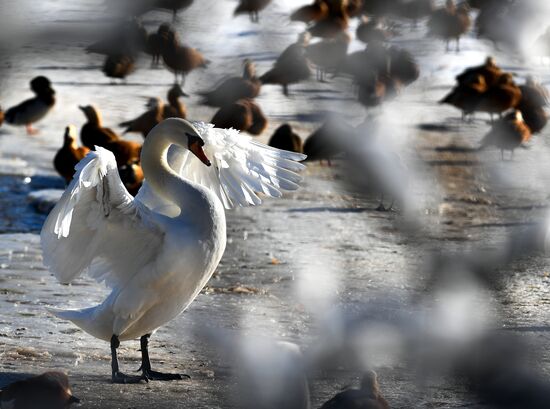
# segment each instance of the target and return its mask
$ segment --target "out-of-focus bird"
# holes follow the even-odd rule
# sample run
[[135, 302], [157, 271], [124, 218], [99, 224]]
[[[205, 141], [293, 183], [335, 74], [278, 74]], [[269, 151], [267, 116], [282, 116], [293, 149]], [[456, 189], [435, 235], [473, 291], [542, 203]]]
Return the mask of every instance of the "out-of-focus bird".
[[159, 98], [149, 98], [146, 106], [149, 110], [132, 120], [126, 121], [119, 124], [121, 127], [125, 127], [124, 133], [132, 132], [139, 133], [145, 138], [152, 128], [162, 121], [165, 107], [163, 101]]
[[196, 49], [184, 45], [172, 44], [169, 46], [165, 47], [162, 56], [165, 64], [175, 75], [175, 83], [178, 83], [178, 75], [181, 75], [181, 84], [183, 84], [188, 73], [197, 68], [205, 68], [210, 62]]
[[56, 170], [65, 180], [67, 184], [71, 181], [75, 172], [75, 165], [86, 156], [90, 150], [88, 147], [78, 147], [77, 142], [77, 138], [76, 127], [73, 125], [68, 125], [65, 129], [63, 146], [59, 149], [54, 158], [53, 163]]
[[101, 146], [105, 147], [108, 143], [118, 140], [119, 136], [109, 128], [103, 127], [101, 114], [97, 108], [92, 105], [85, 106], [79, 106], [79, 109], [83, 112], [86, 117], [87, 121], [82, 127], [80, 132], [80, 136], [82, 144], [92, 150], [97, 146]]
[[179, 84], [175, 84], [168, 90], [167, 96], [168, 104], [164, 105], [163, 113], [162, 114], [164, 119], [175, 117], [185, 119], [186, 117], [186, 107], [184, 103], [179, 100], [180, 97], [186, 97], [189, 95], [184, 92]]
[[234, 16], [247, 13], [252, 22], [259, 22], [259, 12], [268, 6], [271, 0], [239, 0], [239, 4], [237, 6], [234, 11]]
[[384, 20], [376, 16], [370, 19], [368, 17], [364, 16], [361, 23], [357, 26], [356, 33], [356, 38], [362, 42], [367, 44], [371, 41], [377, 41], [381, 42], [388, 41], [392, 37], [392, 33], [389, 29], [384, 26]]
[[493, 57], [488, 56], [483, 64], [478, 66], [470, 67], [466, 69], [456, 77], [457, 82], [461, 85], [467, 85], [472, 82], [477, 82], [478, 80], [477, 76], [480, 75], [483, 77], [485, 84], [489, 87], [496, 85], [499, 79], [504, 72], [498, 66], [495, 61]]
[[31, 90], [35, 93], [35, 97], [26, 100], [19, 104], [8, 109], [4, 114], [4, 118], [7, 123], [18, 126], [25, 125], [27, 134], [32, 135], [39, 132], [31, 126], [45, 117], [55, 104], [55, 93], [48, 78], [42, 76], [38, 76], [31, 80], [30, 85]]
[[[44, 262], [61, 282], [71, 282], [84, 272], [109, 286], [112, 292], [100, 305], [80, 310], [49, 310], [60, 318], [69, 320], [96, 338], [110, 342], [112, 383], [137, 383], [144, 379], [169, 381], [183, 378], [178, 374], [166, 374], [152, 370], [148, 348], [150, 335], [159, 327], [176, 317], [190, 305], [214, 272], [225, 250], [226, 238], [225, 208], [261, 204], [257, 193], [279, 197], [282, 190], [296, 190], [301, 177], [296, 173], [304, 167], [296, 161], [303, 160], [303, 155], [277, 150], [240, 135], [234, 130], [217, 129], [208, 124], [192, 123], [182, 119], [170, 118], [155, 127], [145, 140], [141, 162], [146, 181], [136, 198], [132, 198], [120, 180], [115, 159], [111, 153], [100, 147], [80, 162], [73, 180], [44, 223], [41, 234]], [[142, 359], [141, 376], [129, 376], [120, 371], [117, 353], [121, 341], [132, 340], [140, 337]]]
[[288, 88], [289, 84], [297, 83], [309, 79], [311, 72], [310, 64], [306, 56], [306, 51], [305, 47], [308, 45], [310, 37], [308, 33], [300, 34], [297, 42], [292, 44], [283, 51], [274, 64], [273, 68], [265, 73], [260, 77], [260, 81], [264, 84], [280, 84], [283, 88], [283, 92], [285, 96], [289, 96]]
[[331, 38], [336, 36], [347, 30], [349, 23], [349, 17], [346, 10], [346, 1], [336, 0], [331, 2], [327, 2], [329, 10], [327, 15], [307, 28], [308, 32], [314, 37]]
[[291, 14], [290, 19], [292, 21], [298, 21], [306, 23], [314, 22], [319, 21], [327, 17], [329, 10], [328, 6], [324, 0], [314, 0], [313, 4], [303, 6], [297, 9]]
[[420, 75], [420, 68], [412, 54], [404, 49], [393, 46], [389, 48], [388, 53], [390, 62], [389, 72], [389, 76], [393, 79], [398, 81], [405, 86], [409, 85], [418, 79]]
[[177, 17], [178, 11], [182, 10], [191, 6], [194, 0], [156, 0], [153, 4], [155, 8], [165, 9], [172, 12], [173, 17], [173, 21], [175, 21]]
[[232, 128], [241, 131], [245, 131], [253, 135], [260, 135], [267, 126], [267, 118], [256, 103], [248, 99], [242, 99], [224, 106], [219, 109], [214, 116], [211, 121], [216, 127], [223, 128]]
[[51, 371], [44, 374], [15, 382], [3, 388], [0, 393], [0, 407], [8, 409], [68, 409], [74, 403], [78, 403], [81, 401], [72, 394], [67, 375], [61, 372]]
[[247, 98], [251, 99], [256, 97], [259, 94], [261, 86], [261, 82], [256, 75], [255, 65], [251, 60], [247, 59], [243, 63], [243, 72], [242, 77], [231, 77], [223, 81], [213, 90], [201, 93], [203, 98], [201, 102], [204, 104], [211, 106], [220, 107], [234, 102], [240, 99]]
[[156, 32], [148, 34], [144, 51], [148, 54], [152, 56], [152, 65], [155, 66], [159, 64], [161, 56], [166, 48], [174, 44], [178, 44], [179, 40], [176, 33], [171, 26], [167, 23], [161, 23]]
[[135, 60], [133, 56], [127, 55], [108, 55], [105, 60], [102, 70], [107, 77], [115, 79], [124, 79], [130, 74], [135, 71]]
[[273, 134], [269, 140], [268, 145], [280, 149], [299, 153], [303, 153], [303, 142], [300, 136], [293, 131], [290, 124], [285, 123], [278, 127]]
[[120, 178], [125, 187], [132, 196], [136, 196], [143, 183], [144, 179], [143, 169], [139, 164], [135, 163], [130, 163], [118, 167]]
[[316, 66], [317, 78], [320, 81], [324, 81], [326, 72], [336, 72], [346, 60], [347, 52], [351, 39], [347, 32], [342, 32], [335, 37], [330, 39], [326, 39], [316, 43], [310, 44], [306, 48], [306, 57]]
[[89, 53], [93, 53], [102, 54], [108, 56], [117, 56], [125, 55], [134, 58], [144, 49], [147, 37], [147, 32], [141, 23], [137, 19], [132, 19], [117, 26], [116, 29], [106, 34], [105, 37], [87, 47], [86, 50]]
[[474, 111], [490, 113], [491, 121], [493, 120], [493, 114], [497, 114], [500, 116], [506, 111], [517, 106], [521, 100], [522, 94], [520, 89], [513, 80], [512, 74], [508, 73], [504, 73], [499, 78], [496, 84], [488, 88], [486, 92], [481, 95], [479, 102]]
[[321, 406], [321, 409], [389, 409], [390, 407], [388, 403], [382, 395], [380, 389], [376, 373], [373, 371], [367, 371], [363, 376], [360, 386], [360, 389], [349, 389], [339, 393]]
[[532, 76], [528, 76], [524, 85], [519, 86], [522, 95], [521, 100], [517, 106], [517, 109], [521, 111], [525, 122], [529, 127], [532, 133], [538, 133], [545, 127], [548, 121], [548, 116], [544, 108], [548, 105], [549, 95], [547, 89], [536, 81]]
[[449, 104], [456, 107], [462, 111], [462, 119], [465, 120], [468, 115], [472, 115], [475, 111], [481, 99], [481, 97], [488, 89], [484, 76], [480, 74], [472, 74], [468, 76], [468, 81], [461, 84], [460, 83], [451, 90], [444, 98], [438, 102], [442, 104]]
[[504, 150], [511, 150], [511, 158], [513, 159], [514, 150], [526, 142], [531, 138], [531, 131], [524, 121], [521, 112], [518, 110], [514, 110], [495, 123], [489, 132], [485, 136], [481, 142], [479, 149], [483, 149], [489, 146], [494, 146], [500, 149], [501, 153], [501, 159], [504, 160]]
[[412, 26], [417, 27], [418, 21], [419, 19], [430, 16], [435, 9], [434, 0], [403, 0], [396, 6], [394, 14], [400, 17], [412, 20], [414, 25]]
[[450, 40], [454, 39], [456, 42], [456, 52], [460, 50], [459, 42], [461, 36], [467, 32], [470, 28], [471, 24], [469, 13], [469, 7], [467, 3], [462, 3], [457, 7], [454, 2], [454, 0], [447, 0], [445, 8], [441, 8], [434, 11], [428, 22], [428, 35], [430, 35], [442, 38], [446, 43], [446, 49], [448, 52]]
[[303, 152], [307, 157], [307, 161], [311, 161], [318, 160], [322, 166], [323, 160], [327, 161], [328, 167], [332, 164], [331, 159], [344, 152], [341, 145], [336, 142], [337, 138], [341, 137], [347, 133], [351, 129], [349, 126], [345, 126], [342, 122], [331, 118], [324, 123], [310, 135], [306, 139], [303, 146]]

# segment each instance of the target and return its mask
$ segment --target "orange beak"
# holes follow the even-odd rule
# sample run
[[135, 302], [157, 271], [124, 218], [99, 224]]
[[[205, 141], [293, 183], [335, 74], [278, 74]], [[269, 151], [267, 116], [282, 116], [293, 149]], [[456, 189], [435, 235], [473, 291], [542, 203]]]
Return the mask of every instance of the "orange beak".
[[189, 145], [189, 150], [202, 162], [207, 166], [211, 166], [211, 162], [210, 161], [205, 154], [199, 141], [198, 140], [193, 142]]

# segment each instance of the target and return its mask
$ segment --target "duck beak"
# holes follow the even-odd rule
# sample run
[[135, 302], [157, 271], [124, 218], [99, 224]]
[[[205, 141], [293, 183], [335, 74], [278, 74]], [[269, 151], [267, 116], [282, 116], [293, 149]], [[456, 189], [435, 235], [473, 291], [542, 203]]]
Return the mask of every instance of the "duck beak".
[[188, 141], [189, 139], [188, 147], [191, 152], [202, 162], [207, 166], [212, 166], [210, 161], [205, 154], [202, 148], [204, 145], [204, 141], [199, 137], [188, 133]]

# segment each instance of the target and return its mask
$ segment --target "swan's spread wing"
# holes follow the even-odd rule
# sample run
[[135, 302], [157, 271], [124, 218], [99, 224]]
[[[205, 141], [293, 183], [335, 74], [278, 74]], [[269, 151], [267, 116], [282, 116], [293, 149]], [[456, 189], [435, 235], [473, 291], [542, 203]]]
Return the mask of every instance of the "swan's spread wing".
[[169, 159], [172, 167], [184, 177], [201, 184], [212, 190], [218, 197], [226, 208], [261, 204], [260, 194], [272, 197], [278, 197], [282, 195], [281, 190], [296, 190], [302, 178], [297, 172], [301, 171], [305, 166], [298, 162], [305, 159], [305, 155], [273, 148], [257, 142], [233, 129], [223, 129], [215, 128], [212, 124], [198, 123], [193, 123], [205, 142], [204, 150], [206, 155], [211, 161], [214, 166], [206, 167], [194, 156], [180, 151], [172, 153]]
[[99, 281], [105, 281], [109, 287], [120, 287], [144, 266], [154, 260], [162, 243], [163, 234], [151, 221], [149, 210], [129, 194], [120, 179], [113, 153], [96, 146], [96, 151], [90, 152], [76, 167], [77, 171], [71, 183], [47, 218], [41, 233], [44, 262], [61, 282], [68, 283], [85, 271], [91, 276]]

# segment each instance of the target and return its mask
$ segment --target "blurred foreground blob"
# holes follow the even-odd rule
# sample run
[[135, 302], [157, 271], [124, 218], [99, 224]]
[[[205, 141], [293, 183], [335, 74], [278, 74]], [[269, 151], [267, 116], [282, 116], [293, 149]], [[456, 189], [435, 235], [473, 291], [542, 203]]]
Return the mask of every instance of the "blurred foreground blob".
[[380, 391], [376, 373], [372, 370], [365, 373], [361, 381], [360, 389], [351, 389], [338, 393], [331, 399], [322, 405], [320, 409], [389, 409], [390, 407]]
[[291, 125], [285, 123], [275, 130], [268, 143], [268, 145], [275, 148], [299, 153], [303, 153], [303, 143], [301, 137], [296, 133], [292, 129]]
[[47, 373], [27, 379], [15, 382], [2, 389], [0, 396], [0, 407], [14, 409], [65, 409], [70, 408], [71, 404], [80, 402], [80, 400], [72, 395], [67, 375], [61, 372], [45, 372]]
[[49, 79], [43, 76], [38, 76], [31, 80], [30, 87], [36, 97], [26, 100], [15, 106], [8, 109], [5, 113], [4, 117], [7, 123], [18, 126], [25, 125], [27, 134], [32, 135], [40, 132], [33, 128], [32, 124], [40, 120], [45, 117], [55, 104], [55, 92], [52, 87]]
[[511, 150], [511, 159], [513, 159], [514, 151], [516, 148], [521, 146], [531, 138], [531, 132], [529, 128], [526, 124], [520, 111], [519, 110], [515, 110], [496, 122], [487, 135], [483, 139], [479, 149], [482, 149], [488, 146], [495, 146], [501, 150], [501, 159], [504, 160], [504, 150]]
[[447, 0], [445, 7], [437, 9], [433, 12], [428, 23], [428, 35], [442, 38], [446, 44], [446, 51], [449, 51], [449, 45], [451, 40], [456, 40], [456, 52], [460, 51], [459, 41], [461, 36], [469, 30], [471, 25], [471, 20], [469, 14], [469, 8], [468, 3], [462, 3], [457, 7], [455, 4], [454, 0]]

